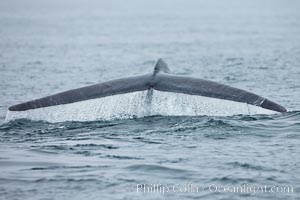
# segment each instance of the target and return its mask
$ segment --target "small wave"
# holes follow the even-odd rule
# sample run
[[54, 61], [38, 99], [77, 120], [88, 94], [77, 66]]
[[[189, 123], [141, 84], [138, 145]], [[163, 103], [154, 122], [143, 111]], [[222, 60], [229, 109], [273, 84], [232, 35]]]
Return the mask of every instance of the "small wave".
[[235, 168], [241, 168], [253, 170], [260, 171], [269, 171], [267, 172], [274, 171], [279, 171], [277, 170], [276, 169], [262, 166], [248, 163], [234, 162], [230, 162], [226, 164]]
[[212, 126], [217, 127], [232, 127], [232, 125], [226, 121], [219, 118], [220, 119], [216, 119], [212, 118], [213, 119], [209, 119], [202, 125], [208, 127]]
[[36, 121], [25, 119], [18, 119], [16, 120], [10, 121], [5, 123], [1, 125], [0, 126], [0, 131], [20, 130], [28, 128], [37, 127], [41, 127], [45, 125], [49, 125], [49, 123], [42, 121]]
[[82, 170], [87, 170], [89, 171], [93, 169], [99, 169], [112, 167], [109, 165], [94, 166], [88, 165], [85, 165], [81, 166], [56, 166], [40, 167], [33, 167], [28, 170], [53, 170], [66, 169], [70, 169], [81, 170], [82, 173]]
[[76, 147], [82, 148], [95, 149], [104, 148], [107, 149], [118, 149], [119, 147], [113, 145], [107, 144], [95, 144], [91, 143], [89, 144], [77, 144], [73, 146]]
[[62, 144], [64, 145], [59, 144], [55, 145], [45, 145], [41, 146], [35, 145], [36, 146], [31, 146], [31, 151], [34, 151], [40, 153], [53, 153], [55, 154], [64, 152], [78, 154], [89, 156], [101, 155], [103, 154], [98, 151], [101, 150], [106, 150], [118, 149], [119, 147], [109, 144], [94, 144], [90, 143], [92, 144], [80, 144], [70, 145]]
[[189, 175], [193, 172], [192, 171], [174, 168], [164, 166], [160, 165], [146, 164], [137, 164], [133, 165], [126, 167], [126, 169], [132, 171], [136, 172], [149, 173], [170, 174], [184, 176]]
[[34, 180], [33, 182], [41, 183], [45, 183], [52, 182], [58, 183], [63, 181], [64, 182], [75, 182], [84, 183], [86, 184], [90, 182], [99, 183], [104, 182], [99, 178], [72, 178], [62, 177], [58, 177], [56, 178], [42, 178]]
[[104, 157], [109, 158], [123, 160], [143, 160], [143, 158], [137, 157], [128, 156], [114, 155], [107, 155]]
[[222, 176], [224, 177], [219, 177], [211, 179], [210, 182], [217, 182], [225, 184], [236, 184], [234, 185], [241, 183], [254, 183], [257, 181], [253, 178], [240, 178], [232, 176]]

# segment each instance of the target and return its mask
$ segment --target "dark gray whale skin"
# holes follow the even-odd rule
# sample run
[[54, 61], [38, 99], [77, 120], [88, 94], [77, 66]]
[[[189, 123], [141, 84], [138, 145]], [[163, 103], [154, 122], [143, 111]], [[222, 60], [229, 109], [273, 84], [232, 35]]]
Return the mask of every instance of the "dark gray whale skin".
[[26, 110], [52, 106], [71, 103], [108, 96], [152, 89], [161, 91], [182, 93], [192, 95], [196, 95], [240, 102], [246, 103], [279, 112], [288, 112], [284, 107], [258, 95], [246, 91], [210, 81], [195, 78], [179, 76], [169, 74], [170, 71], [166, 63], [161, 59], [159, 59], [156, 64], [153, 73], [139, 76], [132, 77], [113, 80], [94, 85], [71, 90], [59, 93], [53, 95], [38, 99], [15, 105], [9, 107], [9, 111], [26, 111]]

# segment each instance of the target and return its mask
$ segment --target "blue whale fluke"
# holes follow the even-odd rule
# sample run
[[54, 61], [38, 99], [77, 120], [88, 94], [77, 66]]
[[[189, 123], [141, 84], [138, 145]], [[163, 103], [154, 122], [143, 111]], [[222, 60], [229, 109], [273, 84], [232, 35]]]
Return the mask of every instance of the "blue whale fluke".
[[[15, 114], [11, 119], [15, 119], [18, 112], [25, 112], [45, 108], [59, 106], [108, 97], [117, 96], [124, 94], [133, 93], [141, 91], [157, 91], [157, 94], [164, 94], [163, 91], [170, 95], [175, 94], [177, 95], [170, 97], [169, 104], [173, 104], [172, 106], [176, 107], [176, 102], [179, 102], [178, 98], [182, 98], [193, 99], [198, 111], [193, 113], [196, 115], [201, 114], [201, 110], [205, 110], [205, 105], [215, 107], [221, 104], [219, 100], [224, 100], [229, 103], [243, 103], [249, 112], [245, 114], [251, 114], [250, 110], [254, 107], [251, 106], [259, 107], [263, 109], [278, 112], [286, 112], [287, 110], [282, 106], [258, 95], [222, 84], [206, 80], [169, 74], [170, 70], [165, 62], [160, 58], [156, 63], [153, 73], [144, 75], [118, 79], [105, 82], [94, 85], [71, 90], [59, 93], [49, 96], [19, 104], [9, 107], [9, 111]], [[187, 110], [183, 107], [190, 107], [189, 100], [188, 99], [185, 106], [183, 100], [180, 104], [183, 110]], [[151, 107], [164, 104], [163, 98], [159, 97], [159, 100]], [[207, 103], [199, 105], [200, 101], [204, 99]], [[27, 113], [20, 116], [27, 117], [31, 115]], [[259, 114], [264, 112], [254, 112], [254, 114]], [[227, 110], [225, 115], [231, 114]], [[191, 96], [202, 97], [197, 99]], [[122, 107], [124, 113], [128, 114]], [[208, 103], [215, 101], [215, 104]], [[163, 114], [169, 114], [164, 111]], [[234, 112], [233, 114], [238, 114], [238, 112]], [[213, 116], [213, 112], [209, 112]], [[240, 106], [241, 104], [235, 104]], [[189, 115], [191, 114], [189, 109]], [[182, 115], [186, 115], [184, 112]]]

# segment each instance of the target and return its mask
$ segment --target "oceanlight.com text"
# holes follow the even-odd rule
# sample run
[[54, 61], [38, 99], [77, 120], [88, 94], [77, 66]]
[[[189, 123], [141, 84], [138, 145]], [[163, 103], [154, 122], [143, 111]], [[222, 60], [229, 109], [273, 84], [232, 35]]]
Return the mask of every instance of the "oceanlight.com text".
[[265, 185], [252, 185], [248, 184], [234, 185], [226, 185], [214, 184], [214, 183], [206, 185], [200, 185], [188, 183], [189, 184], [174, 184], [166, 185], [158, 183], [156, 184], [137, 184], [135, 189], [137, 193], [160, 193], [163, 195], [170, 193], [198, 193], [206, 191], [213, 193], [230, 193], [245, 194], [254, 195], [258, 193], [294, 193], [294, 189], [293, 186]]

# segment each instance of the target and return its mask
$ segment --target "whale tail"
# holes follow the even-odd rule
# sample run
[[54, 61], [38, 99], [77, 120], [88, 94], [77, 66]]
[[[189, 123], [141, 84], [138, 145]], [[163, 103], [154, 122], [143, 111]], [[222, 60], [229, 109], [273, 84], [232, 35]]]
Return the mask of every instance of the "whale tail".
[[[103, 111], [101, 115], [104, 118], [117, 110], [116, 114], [125, 115], [135, 113], [136, 105], [140, 105], [146, 108], [146, 115], [151, 114], [172, 115], [176, 111], [178, 106], [182, 110], [176, 114], [192, 114], [185, 111], [188, 109], [195, 111], [194, 115], [217, 115], [221, 113], [223, 115], [244, 114], [268, 114], [273, 111], [280, 112], [284, 112], [288, 111], [284, 107], [256, 94], [211, 81], [196, 78], [180, 76], [170, 74], [170, 70], [164, 60], [160, 58], [156, 63], [153, 72], [148, 74], [124, 78], [103, 82], [98, 84], [61, 92], [53, 95], [11, 106], [6, 119], [9, 120], [23, 117], [27, 118], [31, 116], [31, 119], [45, 119], [39, 115], [47, 117], [44, 113], [44, 110], [39, 111], [39, 108], [44, 108], [49, 114], [49, 120], [61, 121], [53, 118], [62, 115], [62, 119], [69, 119], [73, 121], [77, 119], [81, 120], [82, 112], [86, 113], [89, 107], [91, 113], [95, 111], [95, 105], [99, 110]], [[128, 102], [134, 102], [132, 109], [125, 107]], [[65, 112], [71, 114], [64, 118]], [[91, 118], [100, 116], [91, 114]], [[196, 106], [198, 110], [190, 106]], [[212, 102], [211, 104], [206, 104], [206, 102]], [[164, 111], [165, 107], [170, 109]], [[59, 106], [57, 110], [53, 108]], [[56, 113], [60, 110], [60, 115]], [[115, 102], [115, 104], [109, 102], [111, 101]], [[63, 107], [63, 104], [69, 104]], [[119, 106], [123, 108], [118, 110]], [[29, 111], [27, 112], [18, 112], [20, 111]], [[230, 109], [226, 105], [231, 106]], [[252, 110], [249, 112], [250, 106]], [[78, 108], [78, 112], [74, 111]], [[230, 110], [235, 108], [235, 111]]]

